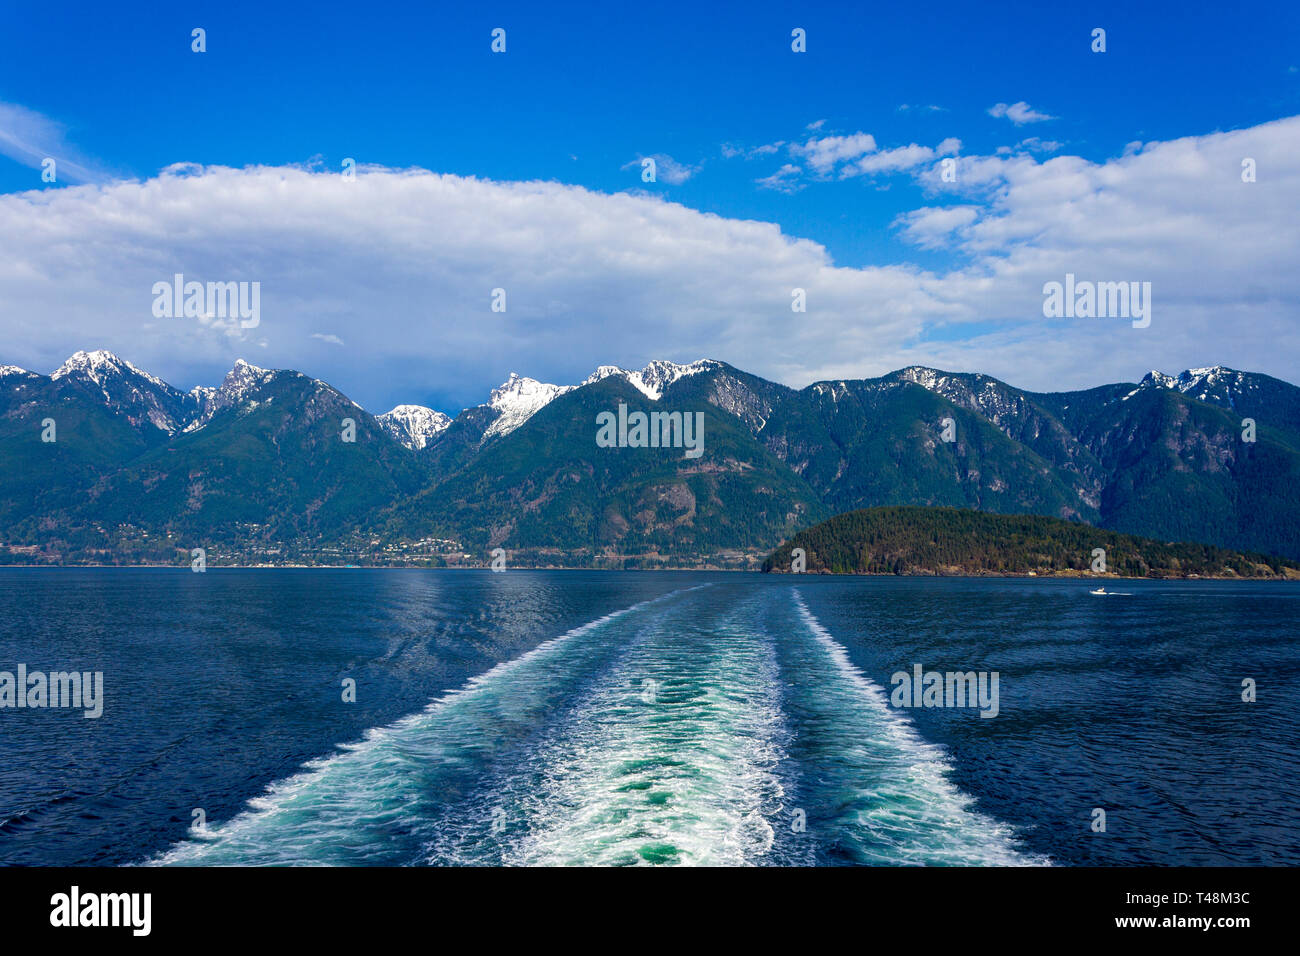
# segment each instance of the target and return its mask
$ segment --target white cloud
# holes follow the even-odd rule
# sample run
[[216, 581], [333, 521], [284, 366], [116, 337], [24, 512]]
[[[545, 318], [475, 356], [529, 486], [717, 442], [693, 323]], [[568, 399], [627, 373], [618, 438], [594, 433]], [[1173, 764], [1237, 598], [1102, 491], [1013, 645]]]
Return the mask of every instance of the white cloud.
[[927, 146], [911, 145], [883, 151], [866, 156], [844, 170], [843, 175], [847, 176], [883, 172], [889, 172], [909, 169], [933, 158], [935, 152]]
[[700, 165], [692, 166], [683, 164], [666, 154], [659, 153], [646, 156], [640, 155], [622, 166], [622, 170], [635, 169], [639, 171], [643, 168], [642, 160], [648, 158], [653, 159], [655, 163], [656, 179], [672, 185], [679, 185], [685, 182], [700, 169]]
[[788, 163], [783, 165], [774, 173], [766, 177], [760, 178], [754, 181], [762, 188], [791, 193], [803, 188], [805, 184], [798, 181], [803, 171], [798, 166]]
[[[815, 177], [824, 178], [837, 170], [840, 179], [882, 173], [894, 173], [911, 169], [938, 156], [955, 154], [960, 150], [961, 142], [955, 138], [944, 139], [935, 149], [914, 144], [880, 151], [874, 136], [863, 132], [858, 132], [850, 135], [837, 135], [809, 139], [805, 144], [791, 144], [790, 151], [794, 157], [804, 160]], [[793, 167], [787, 166], [776, 176], [759, 182], [770, 188], [778, 188], [782, 175], [789, 176]]]
[[838, 135], [809, 139], [804, 145], [792, 144], [791, 151], [794, 155], [804, 158], [814, 170], [824, 173], [840, 162], [855, 159], [876, 150], [877, 146], [873, 135], [861, 132], [843, 136]]
[[[962, 156], [955, 185], [941, 182], [937, 162], [911, 171], [934, 200], [896, 220], [899, 235], [924, 247], [950, 249], [957, 267], [839, 266], [819, 243], [786, 235], [773, 224], [705, 214], [651, 195], [605, 194], [553, 182], [504, 183], [412, 170], [362, 169], [351, 183], [337, 174], [294, 168], [176, 168], [150, 180], [0, 195], [0, 361], [49, 372], [76, 348], [109, 348], [182, 387], [215, 380], [251, 343], [261, 366], [296, 367], [333, 383], [367, 407], [388, 407], [437, 393], [453, 404], [473, 404], [513, 369], [552, 382], [579, 382], [599, 363], [638, 367], [651, 359], [716, 358], [796, 386], [823, 377], [867, 376], [912, 363], [988, 372], [1018, 385], [1053, 390], [1135, 378], [1148, 368], [1176, 369], [1222, 363], [1295, 379], [1300, 352], [1300, 116], [1243, 130], [1142, 145], [1103, 163], [1072, 156]], [[243, 341], [205, 329], [196, 320], [153, 318], [151, 287], [178, 272], [195, 281], [261, 281], [261, 324]], [[1068, 272], [1083, 279], [1152, 281], [1154, 307], [1151, 328], [1133, 330], [1125, 320], [1044, 320], [1041, 287]], [[303, 344], [322, 327], [348, 341], [348, 348], [306, 351]], [[1257, 160], [1259, 182], [1240, 182], [1241, 158]], [[790, 292], [807, 289], [807, 313], [791, 314]], [[493, 288], [507, 290], [508, 311], [490, 311]]]
[[992, 107], [987, 111], [990, 116], [1010, 119], [1016, 126], [1055, 119], [1056, 117], [1033, 110], [1025, 101], [1020, 101], [1013, 104], [999, 103]]
[[312, 333], [311, 338], [320, 340], [327, 343], [342, 346], [346, 343], [336, 335], [332, 334]]
[[950, 207], [925, 207], [899, 216], [893, 225], [901, 228], [908, 240], [924, 248], [937, 248], [944, 244], [954, 231], [971, 225], [978, 218], [978, 209], [974, 206], [954, 206]]
[[1035, 152], [1048, 153], [1058, 152], [1065, 145], [1059, 141], [1049, 140], [1043, 140], [1038, 137], [1028, 137], [1020, 142], [1019, 148]]
[[915, 144], [882, 151], [867, 155], [843, 169], [841, 173], [841, 177], [847, 177], [868, 174], [895, 172], [912, 169], [941, 156], [953, 155], [960, 151], [961, 141], [955, 138], [944, 139], [935, 149]]
[[41, 114], [21, 106], [0, 101], [0, 153], [32, 168], [40, 169], [45, 158], [54, 158], [56, 182], [84, 183], [100, 179], [100, 174], [91, 168], [91, 164], [67, 143], [63, 127]]

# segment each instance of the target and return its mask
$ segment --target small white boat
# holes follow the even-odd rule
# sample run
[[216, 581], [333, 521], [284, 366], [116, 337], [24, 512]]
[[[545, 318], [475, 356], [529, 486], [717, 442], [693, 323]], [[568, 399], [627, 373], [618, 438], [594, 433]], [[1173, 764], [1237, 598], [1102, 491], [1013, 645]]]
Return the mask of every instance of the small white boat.
[[1106, 595], [1107, 593], [1104, 587], [1100, 587], [1096, 589], [1090, 590], [1090, 594], [1097, 595]]

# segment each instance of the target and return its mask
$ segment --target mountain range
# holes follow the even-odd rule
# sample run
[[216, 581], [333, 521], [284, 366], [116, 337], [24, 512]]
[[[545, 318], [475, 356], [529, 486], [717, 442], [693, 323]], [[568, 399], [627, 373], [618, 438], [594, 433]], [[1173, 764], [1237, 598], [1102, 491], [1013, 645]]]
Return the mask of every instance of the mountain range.
[[[872, 379], [823, 381], [795, 390], [717, 361], [653, 362], [640, 371], [602, 365], [579, 385], [553, 385], [512, 374], [485, 402], [453, 416], [414, 404], [373, 416], [332, 386], [297, 371], [261, 369], [240, 359], [219, 386], [182, 391], [107, 351], [77, 352], [50, 376], [0, 365], [0, 561], [54, 563], [179, 562], [200, 546], [218, 563], [483, 563], [499, 547], [513, 564], [751, 567], [792, 534], [839, 513], [886, 505], [924, 505], [1050, 516], [1141, 536], [1300, 558], [1300, 387], [1268, 376], [1216, 366], [1071, 392], [1030, 393], [985, 375], [909, 367]], [[705, 438], [699, 458], [684, 454], [663, 421], [696, 414]], [[617, 448], [597, 445], [597, 417], [608, 411], [623, 423]], [[638, 412], [664, 442], [636, 444]]]

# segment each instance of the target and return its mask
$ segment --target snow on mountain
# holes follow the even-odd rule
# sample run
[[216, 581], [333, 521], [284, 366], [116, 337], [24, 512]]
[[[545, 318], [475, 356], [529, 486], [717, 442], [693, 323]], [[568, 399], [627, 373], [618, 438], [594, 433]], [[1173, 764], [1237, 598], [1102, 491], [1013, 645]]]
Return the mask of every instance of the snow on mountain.
[[1172, 376], [1167, 375], [1157, 370], [1150, 370], [1140, 383], [1141, 386], [1172, 388], [1176, 387], [1177, 379]]
[[812, 387], [813, 391], [820, 397], [829, 394], [830, 398], [833, 403], [838, 403], [839, 398], [847, 394], [847, 386], [846, 381], [841, 380], [836, 383], [827, 382], [819, 383], [815, 383]]
[[1016, 437], [1011, 430], [1011, 424], [1017, 421], [1029, 411], [1029, 404], [1020, 392], [991, 377], [977, 373], [967, 374], [950, 374], [926, 367], [912, 366], [900, 370], [895, 376], [898, 380], [915, 383], [961, 407], [979, 412], [1012, 437]]
[[196, 418], [185, 426], [184, 431], [191, 432], [203, 428], [219, 411], [242, 404], [246, 396], [269, 383], [277, 373], [251, 365], [241, 358], [236, 360], [234, 367], [228, 372], [220, 386], [214, 389], [200, 386], [191, 391], [190, 395], [198, 402], [199, 412]]
[[218, 387], [200, 385], [193, 388], [188, 394], [201, 410], [209, 403], [218, 391]]
[[67, 359], [50, 377], [55, 380], [72, 375], [78, 375], [102, 385], [112, 381], [128, 372], [145, 380], [157, 387], [169, 390], [174, 389], [156, 377], [137, 368], [133, 364], [109, 351], [103, 349], [91, 351], [79, 350]]
[[106, 404], [117, 409], [135, 422], [146, 420], [170, 435], [180, 429], [185, 416], [183, 395], [178, 390], [152, 375], [139, 369], [129, 362], [106, 350], [83, 351], [74, 352], [51, 376], [53, 381], [68, 380], [98, 394]]
[[948, 381], [948, 377], [936, 369], [920, 366], [909, 366], [899, 371], [898, 375], [902, 379], [920, 385], [930, 391], [939, 393]]
[[601, 365], [581, 384], [586, 385], [590, 385], [612, 376], [626, 376], [636, 375], [638, 382], [640, 378], [639, 373], [630, 372], [618, 366], [610, 365]]
[[700, 360], [684, 365], [662, 360], [653, 360], [642, 371], [627, 370], [617, 366], [607, 365], [600, 366], [581, 384], [588, 385], [612, 376], [620, 376], [652, 400], [658, 401], [667, 387], [679, 379], [719, 366], [718, 362], [711, 360]]
[[575, 386], [559, 386], [540, 382], [534, 379], [520, 376], [512, 372], [508, 380], [500, 386], [492, 390], [490, 399], [487, 405], [499, 412], [498, 416], [486, 430], [483, 436], [484, 440], [505, 435], [515, 430], [556, 397], [573, 390]]
[[1240, 379], [1242, 374], [1222, 366], [1183, 370], [1176, 378], [1156, 370], [1151, 370], [1141, 381], [1141, 386], [1171, 388], [1186, 393], [1202, 388]]
[[666, 387], [685, 376], [695, 374], [721, 364], [710, 360], [703, 360], [684, 365], [656, 360], [640, 371], [634, 371], [611, 365], [601, 365], [578, 386], [562, 386], [544, 383], [512, 373], [507, 381], [492, 391], [490, 400], [485, 406], [496, 410], [499, 415], [484, 432], [483, 441], [509, 434], [560, 395], [611, 376], [620, 376], [652, 400], [658, 401]]
[[452, 418], [441, 412], [418, 405], [405, 404], [396, 406], [388, 412], [376, 416], [376, 420], [384, 430], [400, 443], [410, 449], [423, 449], [429, 441], [447, 428], [452, 422]]
[[1004, 385], [993, 378], [976, 373], [972, 374], [950, 373], [922, 366], [909, 366], [883, 378], [887, 380], [891, 378], [917, 384], [958, 404], [980, 404], [998, 399]]
[[1248, 389], [1257, 388], [1257, 384], [1249, 382], [1245, 374], [1220, 365], [1216, 366], [1184, 370], [1176, 378], [1152, 369], [1142, 380], [1139, 387], [1156, 387], [1173, 389], [1199, 400], [1234, 407], [1239, 396]]
[[[185, 394], [106, 350], [76, 352], [52, 375], [53, 379], [72, 378], [98, 389], [107, 403], [128, 411], [136, 406], [158, 427], [170, 433], [198, 431], [223, 410], [245, 404], [251, 394], [268, 384], [277, 373], [238, 359], [219, 386], [197, 386]], [[554, 399], [581, 386], [554, 385], [512, 373], [506, 382], [493, 390], [486, 406], [498, 413], [482, 435], [484, 441], [511, 433]], [[685, 365], [657, 359], [638, 372], [611, 365], [600, 366], [581, 385], [591, 384], [610, 376], [620, 376], [653, 401], [658, 401], [669, 386], [683, 378], [721, 365], [714, 360], [700, 360]], [[452, 417], [420, 405], [400, 405], [376, 417], [381, 427], [407, 448], [421, 449], [451, 425]], [[0, 377], [30, 373], [13, 366], [2, 366]]]

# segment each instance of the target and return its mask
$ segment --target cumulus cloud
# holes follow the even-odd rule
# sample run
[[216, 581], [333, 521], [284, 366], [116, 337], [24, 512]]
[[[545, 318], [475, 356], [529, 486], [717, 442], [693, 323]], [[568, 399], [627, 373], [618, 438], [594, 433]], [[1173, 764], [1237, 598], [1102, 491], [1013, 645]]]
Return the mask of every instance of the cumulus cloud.
[[[297, 168], [176, 167], [148, 180], [0, 195], [0, 325], [6, 333], [1, 361], [49, 372], [76, 348], [109, 348], [182, 387], [215, 380], [241, 353], [262, 366], [295, 367], [329, 381], [371, 409], [438, 396], [449, 411], [479, 401], [513, 370], [564, 384], [582, 380], [597, 364], [716, 358], [796, 386], [821, 378], [860, 377], [915, 363], [989, 372], [1020, 386], [1054, 389], [1133, 379], [1148, 368], [1178, 369], [1221, 362], [1293, 379], [1300, 364], [1300, 116], [1247, 129], [1137, 146], [1104, 163], [1073, 156], [962, 156], [955, 183], [942, 182], [939, 161], [910, 170], [933, 200], [896, 220], [899, 236], [928, 250], [920, 264], [853, 267], [835, 263], [824, 246], [760, 221], [727, 219], [646, 194], [607, 194], [554, 182], [498, 182], [413, 170], [361, 168], [355, 179]], [[249, 340], [209, 329], [197, 320], [152, 316], [152, 285], [179, 272], [196, 281], [261, 281], [261, 321]], [[1140, 330], [1121, 319], [1044, 319], [1042, 286], [1068, 273], [1096, 281], [1151, 281], [1153, 288], [1152, 326]], [[346, 349], [315, 349], [311, 336], [324, 327], [349, 343]], [[807, 313], [790, 312], [793, 288], [806, 289]], [[1244, 157], [1257, 160], [1258, 182], [1240, 181]], [[493, 289], [505, 291], [507, 311], [492, 312]]]
[[[819, 138], [815, 137], [802, 144], [792, 144], [789, 149], [792, 156], [805, 162], [814, 178], [824, 178], [837, 173], [841, 179], [865, 175], [895, 173], [912, 169], [937, 157], [954, 154], [960, 150], [961, 142], [955, 138], [945, 139], [935, 148], [914, 144], [881, 150], [872, 134], [859, 132], [849, 135], [833, 135]], [[770, 188], [781, 188], [782, 181], [788, 184], [791, 171], [798, 168], [787, 165], [775, 175], [759, 183]]]
[[[981, 318], [1023, 314], [1041, 304], [1041, 284], [1071, 272], [1081, 279], [1152, 282], [1155, 305], [1152, 328], [1125, 332], [1122, 324], [1101, 320], [1040, 325], [1041, 342], [1017, 329], [963, 342], [962, 349], [997, 349], [1002, 361], [1018, 354], [1029, 367], [1057, 366], [1065, 383], [1078, 382], [1081, 370], [1112, 370], [1095, 378], [1114, 378], [1120, 362], [1142, 355], [1150, 367], [1180, 368], [1217, 362], [1265, 371], [1295, 381], [1300, 354], [1300, 273], [1293, 267], [1300, 249], [1300, 153], [1300, 116], [1243, 130], [1136, 145], [1104, 164], [1069, 155], [1039, 161], [1030, 156], [963, 158], [956, 183], [943, 184], [936, 166], [922, 176], [933, 193], [977, 201], [978, 218], [965, 223], [920, 215], [899, 223], [912, 239], [929, 248], [944, 241], [942, 225], [953, 225], [947, 243], [974, 264], [944, 277], [949, 287], [968, 286], [962, 298]], [[1241, 164], [1247, 156], [1271, 170], [1268, 181], [1242, 183]], [[1071, 353], [1079, 359], [1076, 371], [1068, 367]], [[936, 354], [953, 354], [945, 345]]]
[[940, 248], [953, 232], [971, 225], [978, 217], [978, 209], [974, 206], [964, 205], [948, 207], [926, 207], [903, 214], [896, 219], [894, 225], [900, 228], [908, 240], [924, 248]]
[[838, 163], [855, 159], [876, 150], [877, 146], [873, 135], [861, 132], [848, 135], [835, 135], [810, 139], [804, 144], [793, 144], [790, 151], [795, 155], [804, 158], [813, 169], [819, 172], [826, 172]]
[[1013, 104], [999, 103], [990, 108], [987, 112], [991, 117], [1010, 119], [1016, 126], [1055, 119], [1056, 117], [1032, 109], [1029, 104], [1022, 100]]
[[845, 167], [840, 175], [847, 177], [866, 174], [897, 172], [912, 169], [941, 156], [954, 155], [960, 151], [961, 141], [955, 138], [947, 138], [933, 149], [915, 144], [882, 151], [870, 154]]
[[[829, 340], [862, 356], [877, 335], [892, 340], [915, 331], [919, 277], [902, 266], [863, 270], [837, 267], [820, 244], [786, 235], [772, 223], [730, 220], [647, 195], [605, 194], [552, 182], [503, 183], [413, 170], [360, 169], [355, 179], [297, 168], [182, 167], [148, 180], [0, 196], [0, 322], [7, 332], [4, 361], [47, 372], [76, 348], [106, 347], [184, 387], [213, 380], [252, 345], [256, 364], [299, 368], [339, 386], [368, 407], [386, 407], [436, 391], [453, 407], [484, 400], [486, 388], [516, 370], [562, 382], [582, 380], [597, 364], [715, 356], [786, 379], [822, 361]], [[196, 319], [154, 317], [152, 287], [179, 272], [190, 282], [260, 281], [260, 319], [254, 342], [213, 334]], [[304, 347], [323, 322], [350, 345], [319, 354]], [[790, 293], [804, 287], [816, 305], [805, 321], [790, 327]], [[493, 289], [505, 293], [506, 312], [492, 312]], [[867, 301], [880, 305], [876, 318], [859, 314]]]

